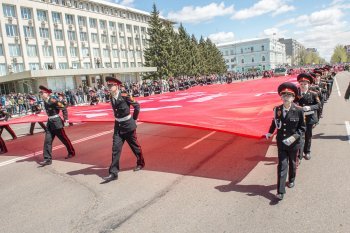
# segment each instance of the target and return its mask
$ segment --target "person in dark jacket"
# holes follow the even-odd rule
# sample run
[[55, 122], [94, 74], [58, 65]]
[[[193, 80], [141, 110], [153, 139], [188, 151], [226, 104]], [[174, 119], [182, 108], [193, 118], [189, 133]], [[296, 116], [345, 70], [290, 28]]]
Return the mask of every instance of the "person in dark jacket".
[[305, 127], [304, 114], [302, 109], [294, 104], [293, 101], [298, 92], [297, 87], [292, 83], [287, 82], [281, 84], [278, 88], [278, 92], [283, 101], [283, 104], [275, 107], [274, 110], [274, 116], [268, 133], [265, 135], [267, 139], [271, 137], [275, 130], [277, 129], [277, 138], [276, 136], [278, 152], [278, 169], [277, 193], [276, 197], [280, 200], [282, 200], [286, 191], [285, 189], [287, 176], [289, 180], [288, 185], [289, 188], [293, 188], [295, 184], [297, 161], [297, 155], [300, 147], [301, 137], [305, 131]]
[[68, 114], [64, 105], [58, 100], [56, 96], [51, 95], [53, 90], [47, 88], [43, 86], [38, 86], [41, 91], [40, 93], [44, 102], [45, 109], [48, 116], [47, 126], [46, 124], [47, 129], [45, 132], [45, 136], [43, 154], [44, 160], [38, 163], [43, 166], [50, 165], [52, 162], [52, 143], [56, 135], [60, 140], [67, 148], [68, 154], [65, 158], [66, 160], [75, 156], [75, 151], [71, 142], [67, 136], [64, 129], [64, 123], [59, 114], [60, 111], [62, 110], [64, 121], [68, 123]]
[[[31, 96], [27, 98], [30, 102], [31, 110], [32, 114], [36, 115], [40, 113], [41, 113], [42, 110], [40, 105], [35, 98], [32, 98]], [[34, 130], [36, 122], [32, 122], [30, 126], [29, 136], [34, 134]], [[46, 128], [46, 127], [44, 123], [42, 122], [38, 122], [38, 123], [44, 130], [45, 132]]]
[[[119, 162], [123, 145], [126, 140], [135, 155], [137, 159], [137, 164], [133, 171], [138, 171], [142, 169], [145, 165], [145, 164], [141, 147], [137, 139], [136, 130], [137, 127], [136, 122], [140, 111], [140, 107], [139, 103], [134, 100], [130, 95], [126, 93], [122, 93], [118, 86], [121, 85], [121, 81], [116, 78], [112, 77], [106, 77], [106, 81], [110, 90], [111, 96], [111, 103], [113, 110], [115, 118], [115, 122], [113, 138], [112, 155], [112, 162], [109, 169], [109, 175], [102, 178], [107, 182], [118, 179], [118, 172], [120, 171]], [[134, 107], [134, 111], [132, 115], [130, 113], [130, 105]]]

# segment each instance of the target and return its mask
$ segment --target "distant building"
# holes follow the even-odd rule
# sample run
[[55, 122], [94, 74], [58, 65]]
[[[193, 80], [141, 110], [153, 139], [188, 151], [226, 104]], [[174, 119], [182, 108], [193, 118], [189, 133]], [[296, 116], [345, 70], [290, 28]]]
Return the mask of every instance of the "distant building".
[[347, 54], [350, 55], [350, 45], [345, 45], [344, 47], [346, 51]]
[[299, 65], [300, 61], [300, 55], [301, 51], [305, 49], [305, 48], [301, 43], [296, 40], [291, 38], [289, 39], [280, 38], [278, 41], [284, 44], [286, 49], [286, 55], [291, 57], [291, 65]]
[[311, 52], [317, 53], [317, 49], [315, 48], [306, 48], [306, 51]]
[[279, 42], [273, 38], [265, 38], [261, 39], [253, 39], [242, 41], [222, 44], [216, 45], [221, 52], [226, 62], [227, 67], [228, 71], [242, 72], [246, 72], [252, 70], [268, 70], [273, 69], [277, 67], [286, 65], [286, 58], [285, 45]]

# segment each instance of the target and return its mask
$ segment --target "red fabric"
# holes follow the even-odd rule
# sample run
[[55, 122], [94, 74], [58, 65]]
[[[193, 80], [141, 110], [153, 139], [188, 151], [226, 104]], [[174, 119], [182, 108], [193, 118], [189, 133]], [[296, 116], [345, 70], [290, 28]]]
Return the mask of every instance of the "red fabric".
[[[146, 97], [135, 98], [141, 105], [141, 111], [138, 121], [143, 122], [191, 127], [226, 132], [249, 137], [258, 138], [267, 132], [273, 116], [273, 107], [282, 103], [276, 89], [280, 83], [287, 81], [296, 83], [296, 75], [284, 77], [263, 79], [229, 84], [217, 84], [206, 86], [200, 86], [192, 88], [186, 91], [181, 91]], [[110, 122], [115, 120], [113, 114], [110, 104], [101, 103], [95, 106], [80, 106], [68, 108], [70, 122]], [[42, 121], [43, 123], [48, 119], [44, 111], [41, 114], [28, 116], [11, 120], [7, 122], [1, 122], [0, 125]]]

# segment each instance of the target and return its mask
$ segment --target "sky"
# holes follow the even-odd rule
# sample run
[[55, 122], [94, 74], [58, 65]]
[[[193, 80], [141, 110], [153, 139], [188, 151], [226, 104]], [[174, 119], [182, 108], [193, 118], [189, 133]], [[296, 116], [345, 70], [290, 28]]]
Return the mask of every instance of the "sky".
[[350, 45], [350, 0], [233, 0], [229, 1], [197, 0], [105, 0], [149, 12], [152, 12], [152, 4], [155, 3], [162, 16], [177, 22], [176, 28], [181, 22], [189, 34], [193, 34], [199, 39], [201, 35], [205, 38], [209, 37], [214, 43], [218, 44], [227, 42], [258, 38], [275, 37], [293, 38], [300, 42], [307, 48], [316, 48], [320, 55], [328, 61], [329, 61], [332, 55], [334, 47], [339, 44], [344, 45]]

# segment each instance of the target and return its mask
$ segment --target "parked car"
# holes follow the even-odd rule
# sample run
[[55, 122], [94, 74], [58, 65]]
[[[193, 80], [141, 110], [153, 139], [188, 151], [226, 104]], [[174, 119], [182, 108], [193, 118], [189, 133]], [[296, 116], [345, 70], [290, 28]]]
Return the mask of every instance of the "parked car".
[[287, 74], [287, 69], [285, 68], [275, 68], [274, 71], [274, 77], [282, 76], [286, 76]]

